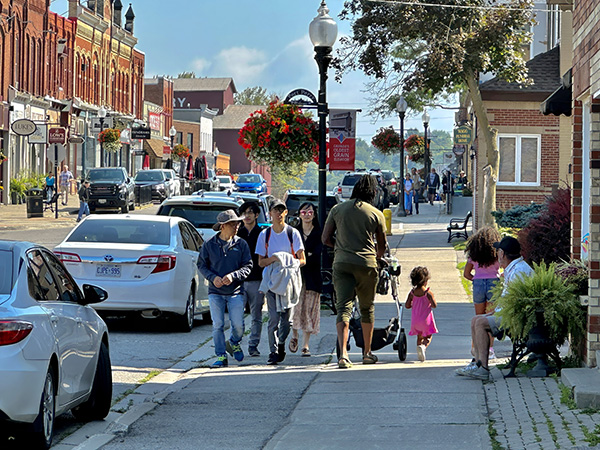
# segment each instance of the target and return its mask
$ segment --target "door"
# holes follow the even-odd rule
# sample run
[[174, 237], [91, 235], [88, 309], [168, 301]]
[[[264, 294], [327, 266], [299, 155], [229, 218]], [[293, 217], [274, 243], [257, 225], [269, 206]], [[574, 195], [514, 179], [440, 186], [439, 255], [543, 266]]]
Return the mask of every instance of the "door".
[[185, 276], [189, 284], [193, 279], [195, 282], [195, 307], [198, 308], [199, 306], [198, 290], [200, 282], [198, 275], [198, 266], [199, 250], [197, 246], [196, 241], [193, 237], [192, 228], [188, 223], [183, 222], [179, 222], [178, 226], [181, 234], [182, 246], [181, 253], [185, 260], [183, 267], [185, 267]]

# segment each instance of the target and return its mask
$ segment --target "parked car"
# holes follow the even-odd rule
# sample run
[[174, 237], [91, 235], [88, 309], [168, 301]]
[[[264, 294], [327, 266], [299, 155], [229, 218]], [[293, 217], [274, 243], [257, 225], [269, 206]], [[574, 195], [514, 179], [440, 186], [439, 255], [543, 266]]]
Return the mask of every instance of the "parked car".
[[32, 440], [31, 444], [22, 448], [48, 448], [52, 445], [55, 417], [70, 410], [76, 418], [83, 421], [100, 420], [108, 415], [112, 399], [112, 378], [108, 331], [105, 323], [89, 305], [98, 304], [107, 298], [106, 291], [91, 284], [82, 284], [82, 291], [57, 257], [45, 248], [32, 243], [0, 240], [0, 344], [0, 430], [11, 433], [23, 427], [23, 438]]
[[220, 188], [219, 186], [220, 191], [233, 191], [235, 187], [232, 177], [228, 175], [218, 175], [217, 177], [220, 183]]
[[[311, 202], [315, 207], [318, 212], [318, 191], [314, 190], [288, 190], [285, 194], [283, 199], [288, 209], [287, 219], [291, 224], [292, 218], [299, 218], [298, 210], [301, 204], [305, 202]], [[328, 192], [326, 195], [326, 214], [328, 215], [331, 208], [342, 201], [338, 194], [333, 194]]]
[[175, 171], [172, 169], [162, 169], [165, 175], [168, 197], [181, 195], [181, 182]]
[[112, 167], [110, 168], [93, 168], [89, 170], [86, 178], [90, 180], [90, 194], [89, 207], [91, 213], [101, 209], [112, 210], [119, 210], [124, 213], [135, 210], [135, 184], [123, 167]]
[[169, 197], [169, 184], [164, 169], [152, 169], [148, 170], [142, 170], [137, 173], [135, 177], [135, 186], [151, 186], [152, 192], [152, 200], [160, 202]]
[[[267, 194], [257, 194], [246, 192], [241, 192], [221, 191], [217, 192], [204, 193], [205, 196], [216, 197], [223, 197], [233, 199], [239, 202], [248, 202], [252, 201], [258, 203], [260, 209], [260, 213], [257, 222], [260, 226], [271, 226], [271, 220], [269, 212], [270, 203], [274, 196]], [[203, 192], [197, 192], [193, 195], [201, 195]]]
[[170, 217], [146, 215], [105, 215], [89, 217], [79, 223], [54, 250], [80, 285], [92, 282], [100, 284], [109, 294], [109, 299], [94, 307], [104, 316], [134, 313], [146, 318], [170, 317], [175, 319], [179, 330], [187, 332], [193, 328], [195, 317], [209, 314], [207, 282], [198, 270], [197, 263], [200, 249], [204, 242], [199, 234], [188, 221], [179, 217]]
[[235, 186], [239, 192], [266, 193], [267, 191], [267, 184], [265, 179], [259, 174], [243, 174], [239, 175], [235, 181]]
[[381, 174], [376, 174], [368, 172], [365, 170], [358, 170], [354, 172], [348, 172], [345, 174], [339, 187], [340, 197], [344, 200], [350, 199], [354, 186], [363, 175], [367, 174], [375, 176], [378, 185], [376, 197], [375, 198], [373, 204], [377, 209], [383, 210], [385, 206], [385, 194], [381, 186], [385, 184]]

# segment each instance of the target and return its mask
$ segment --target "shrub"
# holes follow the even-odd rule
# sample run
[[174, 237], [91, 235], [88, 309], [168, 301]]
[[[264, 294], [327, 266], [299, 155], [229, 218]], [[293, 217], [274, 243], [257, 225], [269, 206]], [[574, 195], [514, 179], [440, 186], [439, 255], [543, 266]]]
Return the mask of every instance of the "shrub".
[[467, 186], [466, 185], [463, 189], [463, 197], [472, 197], [473, 193], [471, 188]]
[[522, 228], [527, 226], [531, 220], [539, 215], [544, 206], [543, 204], [532, 203], [528, 205], [517, 205], [505, 211], [500, 210], [490, 213], [495, 217], [496, 223], [499, 227], [518, 228]]
[[556, 265], [556, 273], [569, 284], [573, 285], [577, 295], [588, 295], [589, 274], [589, 270], [585, 261], [575, 259], [570, 261], [563, 261]]
[[570, 203], [571, 192], [569, 188], [558, 189], [558, 190], [549, 198], [539, 216], [530, 220], [529, 224], [519, 232], [518, 238], [521, 244], [523, 257], [529, 262], [539, 263], [543, 261], [547, 263], [556, 262], [570, 259], [570, 230], [571, 226]]

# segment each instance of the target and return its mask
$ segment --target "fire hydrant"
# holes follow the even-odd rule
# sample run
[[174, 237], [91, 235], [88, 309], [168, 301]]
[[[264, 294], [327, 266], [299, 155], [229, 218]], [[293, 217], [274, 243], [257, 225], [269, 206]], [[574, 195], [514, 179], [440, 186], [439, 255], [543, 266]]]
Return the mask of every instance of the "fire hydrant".
[[386, 230], [386, 235], [391, 236], [392, 234], [392, 213], [391, 209], [383, 209], [383, 214], [385, 218]]

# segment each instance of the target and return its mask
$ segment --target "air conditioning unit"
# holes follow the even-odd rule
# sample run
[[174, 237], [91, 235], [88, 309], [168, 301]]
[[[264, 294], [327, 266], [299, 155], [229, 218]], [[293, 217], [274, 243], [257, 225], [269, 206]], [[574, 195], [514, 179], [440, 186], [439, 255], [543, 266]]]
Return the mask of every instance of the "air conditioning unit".
[[66, 56], [67, 54], [67, 48], [66, 43], [67, 45], [67, 39], [62, 38], [57, 40], [57, 54], [59, 57]]

